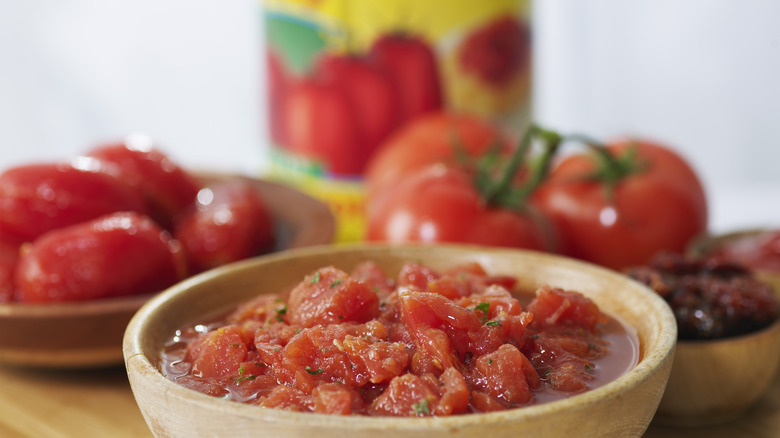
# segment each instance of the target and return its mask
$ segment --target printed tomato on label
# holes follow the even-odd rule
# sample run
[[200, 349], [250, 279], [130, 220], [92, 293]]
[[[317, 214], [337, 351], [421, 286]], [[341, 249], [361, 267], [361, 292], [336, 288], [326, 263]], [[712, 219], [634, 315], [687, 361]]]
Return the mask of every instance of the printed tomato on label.
[[140, 194], [123, 181], [100, 171], [98, 163], [93, 160], [75, 160], [71, 163], [52, 163], [24, 165], [9, 169], [0, 175], [0, 230], [28, 241], [33, 240], [45, 232], [96, 218], [102, 215], [119, 211], [133, 211], [143, 213], [147, 211], [146, 203]]
[[382, 36], [375, 41], [370, 49], [369, 56], [384, 69], [389, 72], [396, 86], [396, 90], [399, 94], [401, 117], [402, 121], [408, 121], [428, 112], [440, 110], [442, 106], [442, 91], [436, 57], [430, 45], [417, 36], [404, 34], [388, 34]]
[[17, 302], [51, 302], [76, 301], [157, 292], [182, 279], [185, 273], [183, 256], [178, 243], [165, 231], [147, 217], [136, 213], [115, 213], [89, 221], [51, 231], [43, 235], [22, 251], [15, 274]]
[[397, 178], [394, 185], [374, 194], [368, 209], [367, 240], [397, 242], [411, 241], [428, 242], [459, 242], [555, 251], [555, 234], [545, 219], [527, 200], [546, 168], [543, 164], [535, 167], [531, 175], [520, 184], [516, 176], [533, 140], [538, 136], [546, 141], [545, 163], [557, 147], [559, 140], [557, 134], [535, 128], [527, 134], [519, 148], [505, 161], [501, 155], [482, 155], [478, 160], [473, 158], [465, 165], [428, 165], [407, 173], [403, 178]]
[[193, 202], [201, 186], [200, 182], [154, 146], [150, 138], [139, 135], [127, 137], [126, 142], [99, 146], [86, 154], [104, 164], [103, 169], [121, 179], [144, 195], [150, 207], [150, 216], [165, 228], [170, 228], [173, 218]]
[[269, 208], [259, 192], [250, 182], [235, 180], [214, 184], [201, 190], [197, 197], [197, 201], [182, 216], [175, 226], [174, 236], [181, 242], [192, 270], [198, 272], [228, 263], [264, 253], [272, 249], [275, 237], [273, 219]]
[[535, 201], [557, 228], [563, 254], [617, 269], [633, 265], [643, 264], [660, 251], [682, 252], [692, 238], [706, 231], [708, 216], [706, 196], [701, 182], [691, 166], [679, 155], [665, 146], [642, 140], [622, 140], [603, 146], [593, 144], [595, 153], [571, 155], [562, 160], [551, 172], [548, 179], [534, 194]]

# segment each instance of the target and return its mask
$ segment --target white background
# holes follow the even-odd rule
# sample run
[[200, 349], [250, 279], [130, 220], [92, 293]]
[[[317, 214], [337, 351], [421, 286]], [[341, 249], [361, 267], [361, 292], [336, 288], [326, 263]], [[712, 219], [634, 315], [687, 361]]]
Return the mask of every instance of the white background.
[[[149, 133], [167, 153], [187, 167], [237, 171], [258, 175], [265, 168], [262, 48], [261, 3], [247, 0], [0, 0], [0, 169], [35, 160], [55, 160], [137, 131]], [[536, 0], [536, 118], [548, 127], [606, 137], [633, 133], [667, 142], [690, 160], [704, 180], [710, 200], [712, 231], [780, 224], [780, 1], [764, 0]]]

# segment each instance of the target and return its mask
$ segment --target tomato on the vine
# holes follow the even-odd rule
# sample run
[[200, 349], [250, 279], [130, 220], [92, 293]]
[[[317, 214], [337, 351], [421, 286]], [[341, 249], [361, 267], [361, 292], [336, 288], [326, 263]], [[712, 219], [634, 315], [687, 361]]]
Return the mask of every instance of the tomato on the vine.
[[393, 186], [410, 174], [436, 163], [456, 165], [459, 153], [471, 160], [484, 155], [493, 148], [508, 150], [511, 146], [509, 139], [494, 125], [476, 116], [443, 111], [438, 111], [421, 116], [402, 127], [387, 139], [369, 162], [365, 174], [367, 198], [369, 203], [380, 193]]
[[554, 168], [545, 182], [535, 193], [534, 200], [557, 229], [563, 254], [616, 269], [644, 263], [657, 252], [664, 251], [682, 252], [692, 238], [706, 231], [708, 216], [705, 192], [698, 176], [682, 156], [663, 145], [641, 140], [619, 140], [605, 146], [595, 146], [596, 155], [578, 154], [567, 156]]
[[552, 235], [544, 218], [529, 205], [522, 212], [504, 208], [487, 206], [470, 176], [460, 169], [438, 165], [424, 169], [401, 181], [383, 197], [376, 207], [369, 213], [367, 239], [375, 241], [402, 242], [458, 242], [497, 246], [514, 247], [550, 251], [554, 246]]
[[[367, 240], [397, 242], [411, 241], [428, 242], [456, 242], [551, 251], [555, 250], [555, 237], [547, 222], [527, 200], [547, 166], [536, 166], [528, 177], [517, 178], [534, 138], [541, 137], [547, 141], [547, 163], [560, 140], [556, 134], [536, 128], [530, 130], [520, 146], [509, 156], [500, 148], [489, 148], [488, 144], [495, 144], [497, 131], [480, 128], [479, 142], [469, 141], [469, 151], [464, 163], [453, 159], [458, 149], [457, 137], [445, 135], [447, 125], [440, 122], [454, 121], [451, 115], [439, 115], [440, 119], [434, 119], [434, 150], [417, 155], [413, 152], [426, 150], [425, 145], [419, 142], [418, 134], [413, 131], [408, 142], [396, 139], [379, 159], [397, 156], [398, 167], [392, 168], [390, 160], [381, 163], [385, 176], [395, 172], [397, 176], [377, 186], [367, 208], [368, 225]], [[460, 119], [468, 121], [467, 127], [474, 119]], [[393, 186], [384, 186], [391, 181]]]

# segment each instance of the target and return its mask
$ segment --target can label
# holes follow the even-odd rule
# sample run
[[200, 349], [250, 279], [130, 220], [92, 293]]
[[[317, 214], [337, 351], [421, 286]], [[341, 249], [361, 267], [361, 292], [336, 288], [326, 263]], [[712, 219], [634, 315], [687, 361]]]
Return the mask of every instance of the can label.
[[490, 119], [513, 132], [522, 132], [530, 122], [532, 69], [531, 62], [530, 0], [493, 0], [482, 2], [467, 0], [267, 0], [262, 2], [266, 33], [267, 86], [270, 144], [270, 177], [290, 184], [327, 202], [333, 210], [337, 224], [337, 241], [357, 241], [363, 239], [365, 227], [362, 175], [375, 150], [395, 131], [424, 113], [442, 110], [471, 113]]

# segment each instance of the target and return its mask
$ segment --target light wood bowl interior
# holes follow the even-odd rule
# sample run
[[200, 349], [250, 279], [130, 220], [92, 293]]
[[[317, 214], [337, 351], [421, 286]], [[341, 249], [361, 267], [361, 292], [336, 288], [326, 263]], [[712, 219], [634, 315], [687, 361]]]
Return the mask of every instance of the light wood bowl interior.
[[[519, 250], [448, 245], [417, 245], [391, 246], [364, 244], [347, 244], [335, 246], [322, 246], [283, 252], [237, 263], [202, 274], [177, 285], [149, 301], [135, 316], [128, 327], [124, 340], [125, 361], [133, 393], [148, 425], [156, 437], [183, 436], [189, 437], [214, 436], [249, 437], [261, 431], [264, 436], [283, 437], [315, 436], [320, 437], [485, 437], [639, 437], [644, 433], [658, 406], [671, 368], [677, 333], [673, 315], [664, 301], [650, 290], [620, 274], [585, 263], [552, 255]], [[164, 344], [177, 329], [234, 306], [260, 293], [276, 293], [296, 283], [305, 275], [323, 266], [332, 265], [347, 270], [366, 260], [375, 261], [389, 275], [394, 276], [405, 261], [419, 261], [439, 270], [468, 261], [478, 261], [492, 274], [507, 274], [519, 277], [521, 289], [533, 289], [544, 284], [579, 291], [589, 296], [605, 311], [636, 329], [640, 343], [640, 360], [636, 367], [621, 377], [603, 386], [563, 400], [500, 412], [433, 418], [342, 417], [274, 410], [214, 398], [183, 387], [165, 378], [159, 371], [160, 353]]]
[[[16, 303], [0, 304], [0, 364], [49, 368], [83, 368], [122, 365], [122, 340], [125, 329], [132, 316], [151, 296], [140, 296], [80, 302], [49, 304], [28, 304]], [[323, 203], [284, 185], [235, 175], [212, 173], [197, 173], [207, 183], [234, 178], [245, 178], [253, 181], [263, 195], [276, 219], [277, 250], [331, 243], [335, 232], [335, 223], [328, 207]]]

